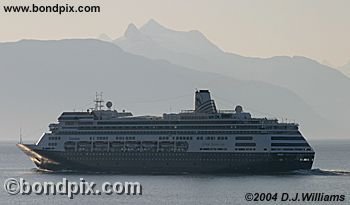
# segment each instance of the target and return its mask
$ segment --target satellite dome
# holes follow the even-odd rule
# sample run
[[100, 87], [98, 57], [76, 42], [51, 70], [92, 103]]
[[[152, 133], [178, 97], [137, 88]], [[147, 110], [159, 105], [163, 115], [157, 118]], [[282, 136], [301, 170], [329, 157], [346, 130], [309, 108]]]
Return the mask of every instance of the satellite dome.
[[111, 101], [108, 101], [106, 104], [106, 105], [109, 110], [112, 106], [113, 105]]
[[244, 111], [243, 110], [242, 106], [239, 105], [238, 104], [235, 108], [236, 113], [240, 113]]

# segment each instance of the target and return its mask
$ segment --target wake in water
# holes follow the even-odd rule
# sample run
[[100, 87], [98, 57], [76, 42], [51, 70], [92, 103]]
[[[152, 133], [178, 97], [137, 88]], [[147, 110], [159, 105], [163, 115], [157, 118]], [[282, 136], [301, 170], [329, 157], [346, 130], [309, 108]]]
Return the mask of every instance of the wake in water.
[[344, 170], [325, 170], [317, 168], [316, 169], [306, 170], [297, 170], [292, 172], [293, 174], [302, 175], [313, 175], [330, 176], [350, 176], [350, 171]]
[[[242, 174], [243, 173], [222, 174], [214, 174], [217, 176], [242, 176], [255, 175], [253, 176], [260, 175], [298, 175], [319, 176], [350, 176], [350, 171], [346, 170], [327, 170], [316, 168], [317, 169], [305, 170], [299, 170], [287, 172], [277, 173], [262, 173], [260, 174], [256, 173], [246, 174], [248, 173]], [[113, 172], [98, 172], [88, 171], [84, 172], [80, 171], [64, 170], [58, 171], [42, 170], [44, 169], [33, 168], [32, 171], [35, 172], [45, 174], [70, 174], [74, 175], [76, 174], [107, 175], [119, 175], [123, 173]], [[147, 175], [203, 175], [201, 174], [192, 174], [188, 173], [176, 174], [160, 174], [155, 173], [153, 174], [144, 174]], [[144, 175], [142, 174], [135, 174], [138, 175]], [[209, 174], [203, 174], [206, 175], [211, 175]]]

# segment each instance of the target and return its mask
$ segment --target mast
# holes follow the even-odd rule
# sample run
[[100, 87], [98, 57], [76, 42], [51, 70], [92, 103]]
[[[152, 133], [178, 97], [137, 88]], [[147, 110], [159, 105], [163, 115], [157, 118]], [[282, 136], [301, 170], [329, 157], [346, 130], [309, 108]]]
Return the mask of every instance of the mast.
[[20, 144], [22, 144], [22, 128], [20, 128], [20, 134], [19, 138], [20, 136], [19, 143]]
[[95, 103], [95, 110], [102, 110], [103, 106], [104, 108], [103, 102], [104, 104], [103, 96], [103, 92], [98, 93], [97, 91], [96, 93], [96, 97], [94, 101]]

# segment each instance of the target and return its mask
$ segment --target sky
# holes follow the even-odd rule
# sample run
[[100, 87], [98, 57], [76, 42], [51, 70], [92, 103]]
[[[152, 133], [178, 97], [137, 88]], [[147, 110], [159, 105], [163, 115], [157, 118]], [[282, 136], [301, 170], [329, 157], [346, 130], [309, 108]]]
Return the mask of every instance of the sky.
[[230, 52], [246, 56], [263, 57], [279, 56], [283, 55], [292, 56], [296, 55], [309, 57], [320, 62], [326, 62], [334, 67], [342, 66], [350, 61], [350, 0], [344, 0], [252, 0], [127, 0], [57, 0], [53, 1], [33, 0], [1, 0], [0, 6], [9, 5], [30, 5], [34, 3], [40, 5], [53, 5], [57, 3], [65, 5], [68, 1], [71, 5], [98, 5], [102, 8], [100, 13], [65, 13], [61, 15], [50, 13], [4, 13], [3, 9], [0, 10], [0, 42], [15, 41], [22, 39], [53, 39], [76, 38], [95, 38], [104, 33], [113, 38], [121, 37], [130, 22], [141, 26], [150, 19], [154, 19], [165, 26], [177, 30], [198, 30], [205, 34], [207, 38], [224, 50]]

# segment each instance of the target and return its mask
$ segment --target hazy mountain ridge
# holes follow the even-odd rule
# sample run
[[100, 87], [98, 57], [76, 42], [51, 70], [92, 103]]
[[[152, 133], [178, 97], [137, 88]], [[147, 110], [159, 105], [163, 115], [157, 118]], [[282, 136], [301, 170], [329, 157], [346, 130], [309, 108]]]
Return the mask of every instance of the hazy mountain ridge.
[[181, 51], [186, 53], [200, 55], [215, 55], [221, 53], [222, 51], [221, 49], [211, 42], [200, 32], [196, 30], [186, 31], [188, 32], [175, 31], [164, 27], [154, 20], [152, 19], [149, 21], [139, 29], [140, 33], [148, 35], [151, 39], [161, 46], [170, 50], [171, 51], [176, 52], [181, 49]]
[[343, 75], [347, 75], [350, 79], [350, 60], [348, 63], [340, 67], [339, 70], [345, 74]]
[[98, 38], [100, 40], [108, 42], [111, 42], [113, 39], [106, 34], [104, 33], [102, 34], [100, 34]]
[[[302, 124], [302, 129], [306, 134], [315, 138], [325, 136], [327, 132], [331, 133], [334, 129], [324, 129], [330, 122], [324, 120], [296, 95], [289, 90], [265, 83], [255, 81], [243, 81], [217, 74], [196, 71], [160, 60], [152, 60], [125, 52], [114, 44], [97, 40], [85, 39], [77, 40], [43, 41], [29, 40], [0, 44], [0, 56], [1, 68], [0, 87], [2, 103], [1, 111], [3, 120], [3, 129], [1, 129], [1, 136], [8, 136], [12, 138], [17, 136], [19, 128], [23, 128], [25, 138], [37, 139], [48, 124], [56, 120], [59, 114], [63, 111], [75, 109], [84, 110], [90, 107], [95, 91], [104, 91], [106, 100], [112, 100], [118, 110], [125, 109], [130, 110], [136, 114], [159, 114], [166, 112], [193, 108], [193, 93], [196, 88], [209, 88], [216, 99], [219, 108], [233, 109], [235, 104], [242, 104], [244, 108], [271, 114], [270, 116], [282, 117], [296, 120]], [[253, 111], [253, 115], [263, 115]], [[226, 99], [224, 103], [219, 99]]]
[[[144, 39], [137, 42], [124, 36], [113, 41], [123, 49], [128, 52], [154, 59], [165, 59], [175, 64], [202, 71], [214, 72], [230, 76], [242, 80], [251, 80], [269, 83], [278, 86], [286, 88], [296, 93], [320, 115], [325, 119], [328, 119], [344, 128], [348, 127], [347, 122], [350, 115], [350, 109], [347, 108], [350, 103], [350, 95], [347, 95], [350, 85], [350, 79], [337, 70], [321, 64], [316, 61], [305, 57], [299, 56], [290, 57], [286, 56], [278, 56], [270, 58], [256, 58], [246, 57], [222, 51], [213, 45], [209, 40], [203, 41], [202, 39], [195, 41], [189, 32], [175, 31], [165, 28], [152, 20], [137, 30], [139, 39]], [[187, 49], [191, 47], [201, 48], [199, 53], [197, 49]]]

